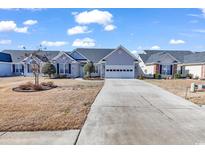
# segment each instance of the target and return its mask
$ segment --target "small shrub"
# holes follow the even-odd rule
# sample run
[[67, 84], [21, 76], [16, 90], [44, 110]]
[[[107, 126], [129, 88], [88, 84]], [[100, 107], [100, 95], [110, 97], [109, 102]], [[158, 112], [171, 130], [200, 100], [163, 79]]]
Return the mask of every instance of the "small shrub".
[[190, 73], [186, 75], [186, 78], [192, 79], [193, 78], [193, 74], [190, 74]]
[[88, 76], [91, 77], [91, 73], [94, 73], [95, 71], [95, 67], [92, 61], [90, 62], [88, 62], [88, 63], [84, 65], [83, 69], [84, 71], [84, 76]]
[[154, 74], [154, 79], [161, 79], [161, 75], [159, 73], [155, 73], [157, 74]]
[[142, 75], [141, 75], [137, 77], [139, 78], [137, 79], [144, 80], [145, 77]]
[[199, 76], [195, 76], [194, 79], [197, 80], [199, 79]]
[[54, 65], [50, 63], [47, 63], [43, 65], [42, 70], [43, 75], [44, 74], [48, 74], [49, 78], [51, 78], [51, 74], [52, 75], [56, 73], [56, 69]]
[[181, 74], [177, 73], [174, 74], [174, 79], [180, 79], [181, 78]]

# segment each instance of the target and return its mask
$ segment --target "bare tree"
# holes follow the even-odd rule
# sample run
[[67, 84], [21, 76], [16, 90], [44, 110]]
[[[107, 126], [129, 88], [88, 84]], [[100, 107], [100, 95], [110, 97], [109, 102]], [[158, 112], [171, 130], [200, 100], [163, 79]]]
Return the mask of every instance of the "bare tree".
[[33, 60], [32, 63], [32, 71], [34, 75], [35, 81], [35, 85], [39, 85], [39, 78], [40, 70], [40, 66], [37, 62]]

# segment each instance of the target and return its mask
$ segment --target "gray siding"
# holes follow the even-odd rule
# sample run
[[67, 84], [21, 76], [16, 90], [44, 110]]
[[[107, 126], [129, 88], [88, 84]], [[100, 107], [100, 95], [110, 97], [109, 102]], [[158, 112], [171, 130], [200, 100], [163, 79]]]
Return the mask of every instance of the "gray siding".
[[120, 48], [114, 52], [105, 59], [106, 60], [106, 64], [109, 65], [133, 65], [133, 63], [135, 59], [130, 55], [122, 49]]

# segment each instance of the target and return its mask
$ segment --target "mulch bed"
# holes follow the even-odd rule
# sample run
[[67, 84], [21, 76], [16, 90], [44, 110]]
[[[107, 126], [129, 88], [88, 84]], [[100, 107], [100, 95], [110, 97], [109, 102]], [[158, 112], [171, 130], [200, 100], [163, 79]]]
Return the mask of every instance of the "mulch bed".
[[19, 87], [12, 88], [13, 91], [18, 92], [37, 92], [41, 91], [50, 90], [54, 88], [57, 88], [57, 86], [52, 87], [46, 86], [42, 86], [42, 89], [40, 90], [36, 90], [32, 89], [26, 90], [22, 89]]

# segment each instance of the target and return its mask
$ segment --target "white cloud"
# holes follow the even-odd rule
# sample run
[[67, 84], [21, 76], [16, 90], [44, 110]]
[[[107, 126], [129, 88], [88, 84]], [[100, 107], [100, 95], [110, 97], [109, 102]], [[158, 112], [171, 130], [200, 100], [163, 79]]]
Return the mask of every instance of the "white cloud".
[[171, 39], [169, 43], [174, 45], [181, 44], [185, 44], [186, 42], [182, 40]]
[[192, 31], [195, 31], [193, 32], [205, 33], [205, 29], [196, 29]]
[[16, 23], [13, 21], [0, 21], [0, 32], [11, 32], [12, 31], [20, 33], [27, 33], [28, 31], [28, 27], [17, 27]]
[[73, 42], [72, 46], [79, 47], [94, 47], [95, 45], [95, 40], [90, 38], [85, 38], [83, 39], [77, 39]]
[[16, 27], [16, 23], [13, 21], [0, 21], [0, 32], [3, 32], [14, 31], [14, 30]]
[[23, 22], [23, 24], [29, 26], [37, 24], [39, 22], [36, 20], [27, 20]]
[[103, 26], [105, 31], [111, 31], [115, 29], [117, 27], [111, 23], [113, 23], [113, 16], [110, 12], [106, 11], [102, 11], [97, 9], [94, 10], [81, 12], [81, 13], [76, 12], [72, 13], [74, 16], [75, 17], [75, 21], [79, 24], [85, 25], [90, 24], [98, 24]]
[[106, 24], [112, 23], [112, 17], [113, 17], [111, 13], [107, 11], [101, 11], [96, 9], [91, 11], [86, 11], [79, 13], [75, 15], [75, 21], [80, 24], [88, 24], [95, 23], [103, 25], [108, 25]]
[[0, 44], [3, 45], [8, 45], [12, 43], [12, 41], [10, 40], [0, 40]]
[[42, 41], [41, 44], [42, 45], [44, 46], [55, 47], [63, 46], [67, 44], [67, 42], [61, 41], [53, 41], [55, 42], [49, 41]]
[[17, 26], [14, 30], [15, 32], [22, 33], [27, 33], [28, 31], [28, 27], [17, 28]]
[[67, 30], [68, 35], [73, 35], [86, 33], [90, 33], [92, 31], [89, 31], [87, 26], [77, 26], [73, 27]]
[[161, 47], [157, 45], [155, 45], [150, 48], [150, 49], [154, 50], [158, 50], [162, 48]]
[[110, 25], [106, 25], [104, 29], [106, 31], [111, 31], [115, 29], [117, 27], [115, 25], [109, 24]]

